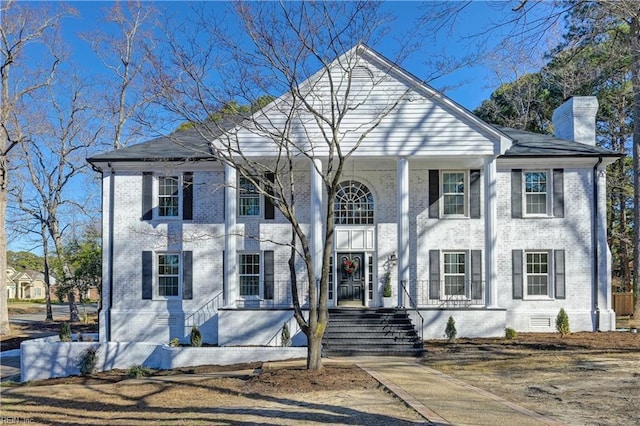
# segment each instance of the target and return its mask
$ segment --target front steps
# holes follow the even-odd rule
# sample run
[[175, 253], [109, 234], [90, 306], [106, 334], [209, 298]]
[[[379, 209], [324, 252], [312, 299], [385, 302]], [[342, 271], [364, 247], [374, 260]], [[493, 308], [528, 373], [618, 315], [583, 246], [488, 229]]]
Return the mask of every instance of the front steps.
[[377, 355], [418, 356], [423, 353], [423, 344], [416, 331], [406, 310], [401, 308], [330, 308], [329, 313], [329, 323], [323, 339], [323, 356]]

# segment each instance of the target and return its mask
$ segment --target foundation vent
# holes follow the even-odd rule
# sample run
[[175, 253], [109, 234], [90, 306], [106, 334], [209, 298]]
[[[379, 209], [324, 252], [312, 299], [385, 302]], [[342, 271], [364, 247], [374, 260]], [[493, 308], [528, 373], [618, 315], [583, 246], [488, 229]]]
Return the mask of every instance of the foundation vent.
[[533, 328], [550, 328], [551, 326], [551, 318], [549, 317], [530, 317], [530, 327]]

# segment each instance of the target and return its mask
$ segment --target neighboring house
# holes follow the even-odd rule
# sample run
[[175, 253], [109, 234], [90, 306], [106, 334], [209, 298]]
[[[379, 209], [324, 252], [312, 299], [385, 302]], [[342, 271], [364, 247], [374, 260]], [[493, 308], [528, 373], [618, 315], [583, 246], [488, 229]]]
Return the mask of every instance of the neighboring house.
[[[7, 267], [7, 284], [8, 298], [11, 299], [25, 300], [38, 299], [45, 299], [46, 291], [45, 278], [43, 273], [31, 270], [24, 269], [19, 271], [12, 267]], [[50, 276], [52, 286], [55, 282], [55, 279]]]
[[[298, 217], [309, 229], [316, 265], [322, 244], [321, 214], [329, 204], [335, 206], [336, 225], [329, 299], [330, 306], [382, 307], [382, 289], [387, 271], [391, 276], [394, 305], [416, 307], [424, 319], [424, 338], [442, 338], [448, 317], [454, 317], [459, 336], [503, 336], [506, 326], [522, 332], [555, 331], [555, 318], [561, 307], [569, 314], [572, 331], [614, 330], [616, 318], [611, 306], [610, 253], [607, 245], [605, 168], [621, 155], [595, 145], [596, 98], [572, 98], [554, 113], [555, 137], [490, 125], [370, 49], [360, 45], [339, 58], [342, 64], [359, 57], [353, 80], [354, 90], [369, 91], [365, 101], [369, 112], [391, 99], [402, 97], [397, 107], [365, 138], [349, 163], [335, 200], [326, 200], [315, 168], [326, 169], [327, 153], [318, 144], [311, 159], [298, 162], [296, 189]], [[233, 169], [208, 156], [207, 142], [193, 129], [88, 158], [103, 177], [103, 308], [100, 314], [100, 340], [167, 342], [176, 336], [186, 342], [191, 324], [199, 325], [205, 341], [222, 345], [266, 345], [292, 315], [287, 246], [291, 233], [286, 219]], [[243, 128], [236, 135], [245, 155], [270, 161], [270, 142]], [[327, 95], [322, 71], [308, 85], [317, 102]], [[279, 102], [287, 102], [287, 94], [260, 111], [276, 124]], [[352, 130], [370, 118], [356, 110], [343, 125]], [[293, 136], [309, 139], [308, 131]]]

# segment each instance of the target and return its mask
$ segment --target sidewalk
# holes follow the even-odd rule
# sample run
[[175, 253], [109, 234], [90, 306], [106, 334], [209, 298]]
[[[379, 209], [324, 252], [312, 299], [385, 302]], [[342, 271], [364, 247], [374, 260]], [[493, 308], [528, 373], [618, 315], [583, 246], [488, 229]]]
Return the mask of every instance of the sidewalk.
[[462, 381], [417, 363], [411, 358], [379, 357], [375, 358], [363, 357], [353, 361], [433, 424], [442, 425], [452, 424], [459, 425], [491, 425], [506, 424], [529, 425], [561, 425], [558, 421], [519, 406], [481, 389], [472, 386]]

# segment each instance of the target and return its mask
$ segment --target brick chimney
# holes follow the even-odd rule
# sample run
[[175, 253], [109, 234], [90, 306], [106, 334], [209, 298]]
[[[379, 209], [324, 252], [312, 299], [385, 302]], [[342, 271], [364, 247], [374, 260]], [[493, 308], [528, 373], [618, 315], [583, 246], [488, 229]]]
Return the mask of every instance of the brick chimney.
[[597, 110], [599, 105], [596, 97], [592, 96], [586, 96], [582, 97], [573, 97], [564, 102], [563, 104], [554, 110], [552, 118], [556, 138], [566, 139], [589, 145], [595, 146], [596, 142], [595, 121]]

